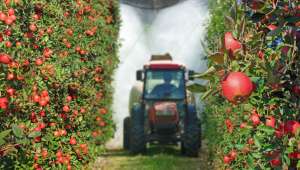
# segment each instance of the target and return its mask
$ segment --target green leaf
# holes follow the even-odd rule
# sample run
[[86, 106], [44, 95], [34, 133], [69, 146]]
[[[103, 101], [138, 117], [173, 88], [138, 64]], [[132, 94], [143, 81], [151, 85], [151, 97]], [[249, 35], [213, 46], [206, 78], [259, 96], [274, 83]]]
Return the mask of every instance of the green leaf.
[[199, 84], [195, 84], [191, 85], [187, 87], [189, 91], [190, 90], [191, 92], [198, 93], [202, 93], [207, 91], [207, 87], [203, 85]]
[[[236, 4], [233, 4], [230, 9], [230, 14], [231, 18], [235, 18], [236, 20], [237, 16], [237, 8]], [[235, 25], [234, 23], [233, 25]]]
[[198, 73], [194, 75], [193, 74], [193, 78], [204, 79], [210, 80], [212, 79], [214, 74], [217, 70], [213, 65], [212, 67], [211, 67], [203, 73]]
[[250, 103], [246, 103], [243, 105], [243, 109], [246, 111], [252, 111], [253, 109], [253, 105], [249, 104]]
[[209, 59], [214, 62], [218, 64], [224, 64], [225, 58], [224, 59], [224, 54], [219, 52], [215, 53], [209, 56], [208, 59]]
[[10, 134], [11, 130], [10, 128], [9, 130], [7, 130], [0, 132], [0, 141], [2, 138], [2, 140], [7, 136]]
[[275, 130], [273, 128], [266, 126], [259, 126], [259, 130], [260, 130], [268, 134], [269, 135], [270, 135], [274, 134]]
[[260, 153], [252, 153], [253, 157], [256, 158], [260, 159], [262, 156]]
[[204, 93], [201, 97], [201, 100], [205, 100], [210, 94], [214, 92], [214, 90], [212, 89], [210, 89]]
[[248, 156], [246, 160], [250, 168], [254, 168], [254, 160], [252, 156]]
[[33, 138], [37, 137], [41, 135], [41, 132], [35, 131], [33, 132], [31, 132], [28, 136], [29, 138]]
[[251, 81], [258, 84], [259, 82], [259, 80], [260, 82], [262, 78], [260, 77], [251, 77]]
[[292, 17], [288, 17], [284, 20], [287, 22], [291, 23], [295, 23], [300, 22], [300, 17], [294, 16]]
[[226, 24], [230, 26], [231, 25], [235, 25], [235, 23], [234, 19], [230, 16], [225, 16], [225, 20]]
[[14, 125], [16, 124], [12, 125], [12, 129], [15, 136], [19, 138], [21, 138], [23, 135], [23, 130], [16, 125]]
[[283, 156], [284, 162], [286, 162], [289, 166], [291, 162], [291, 161], [289, 157], [285, 154]]
[[271, 144], [270, 145], [266, 145], [264, 146], [264, 150], [265, 152], [269, 152], [275, 150], [275, 147], [277, 147]]
[[30, 144], [30, 139], [29, 141], [26, 137], [25, 139], [18, 140], [17, 142], [18, 144], [22, 144], [26, 145]]
[[4, 140], [0, 138], [0, 146], [1, 146], [6, 143], [5, 142]]
[[235, 146], [238, 150], [242, 150], [245, 146], [244, 144], [236, 144]]
[[257, 137], [255, 136], [253, 137], [255, 145], [259, 148], [261, 148], [261, 144]]
[[257, 22], [261, 21], [265, 16], [265, 14], [261, 13], [257, 13], [259, 12], [255, 13], [250, 16], [252, 21], [256, 23]]

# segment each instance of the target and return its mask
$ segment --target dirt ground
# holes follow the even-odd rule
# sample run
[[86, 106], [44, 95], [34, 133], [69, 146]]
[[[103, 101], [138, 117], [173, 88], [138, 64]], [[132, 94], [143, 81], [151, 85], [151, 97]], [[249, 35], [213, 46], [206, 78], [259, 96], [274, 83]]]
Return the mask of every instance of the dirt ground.
[[185, 157], [181, 155], [179, 147], [169, 146], [155, 146], [148, 148], [146, 155], [138, 155], [134, 156], [129, 154], [128, 152], [123, 150], [119, 150], [109, 151], [98, 158], [91, 168], [93, 170], [212, 170], [209, 165], [207, 149], [205, 146], [202, 147], [198, 158], [191, 158]]

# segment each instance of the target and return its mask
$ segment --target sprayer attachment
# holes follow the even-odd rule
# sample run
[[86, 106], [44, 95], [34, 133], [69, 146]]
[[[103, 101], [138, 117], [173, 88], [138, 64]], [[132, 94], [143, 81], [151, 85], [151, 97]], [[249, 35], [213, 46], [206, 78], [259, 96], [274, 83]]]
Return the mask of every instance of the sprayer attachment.
[[153, 9], [158, 9], [163, 8], [174, 5], [175, 4], [179, 2], [181, 0], [121, 0], [122, 3], [128, 4], [132, 6], [140, 8]]
[[165, 60], [169, 60], [172, 61], [172, 58], [170, 54], [168, 53], [167, 53], [163, 55], [152, 55], [151, 57], [151, 61]]

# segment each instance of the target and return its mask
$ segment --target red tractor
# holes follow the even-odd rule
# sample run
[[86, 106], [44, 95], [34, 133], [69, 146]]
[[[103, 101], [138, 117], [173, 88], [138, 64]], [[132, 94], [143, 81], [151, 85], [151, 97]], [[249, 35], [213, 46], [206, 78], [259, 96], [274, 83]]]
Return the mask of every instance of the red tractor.
[[193, 71], [188, 71], [184, 65], [173, 61], [171, 55], [167, 54], [165, 55], [155, 55], [151, 57], [151, 61], [145, 65], [143, 70], [137, 71], [137, 84], [132, 88], [130, 96], [130, 115], [124, 119], [124, 141], [123, 139], [124, 148], [135, 154], [146, 152], [147, 144], [181, 144], [181, 150], [183, 154], [194, 157], [198, 156], [199, 149], [201, 146], [201, 133], [200, 122], [197, 113], [193, 96], [186, 88], [186, 83], [188, 80], [192, 80]]

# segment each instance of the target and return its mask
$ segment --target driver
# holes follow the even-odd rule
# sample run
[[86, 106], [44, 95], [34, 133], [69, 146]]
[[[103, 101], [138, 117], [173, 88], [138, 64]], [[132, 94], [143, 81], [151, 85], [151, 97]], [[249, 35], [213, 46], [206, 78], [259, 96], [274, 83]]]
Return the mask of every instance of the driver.
[[176, 86], [172, 84], [171, 83], [172, 79], [172, 75], [168, 73], [164, 73], [163, 75], [164, 83], [156, 85], [151, 92], [152, 95], [162, 96], [171, 95], [171, 92], [176, 90]]

